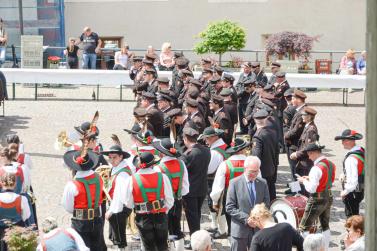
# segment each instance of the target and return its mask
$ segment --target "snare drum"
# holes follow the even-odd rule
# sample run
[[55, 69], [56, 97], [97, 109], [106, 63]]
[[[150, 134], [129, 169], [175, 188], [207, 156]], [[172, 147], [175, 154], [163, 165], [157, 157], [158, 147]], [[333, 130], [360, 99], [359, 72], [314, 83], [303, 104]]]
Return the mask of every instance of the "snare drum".
[[277, 223], [281, 223], [284, 222], [289, 223], [293, 228], [297, 229], [304, 214], [305, 209], [308, 198], [302, 195], [296, 195], [294, 196], [288, 196], [284, 198], [279, 198], [273, 201], [270, 207], [270, 210]]

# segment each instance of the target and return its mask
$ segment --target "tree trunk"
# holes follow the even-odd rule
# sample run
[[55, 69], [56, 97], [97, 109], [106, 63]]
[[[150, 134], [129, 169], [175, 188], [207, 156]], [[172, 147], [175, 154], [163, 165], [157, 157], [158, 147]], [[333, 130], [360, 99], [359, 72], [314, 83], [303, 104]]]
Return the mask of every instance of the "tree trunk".
[[219, 53], [219, 65], [221, 68], [222, 64], [222, 53]]

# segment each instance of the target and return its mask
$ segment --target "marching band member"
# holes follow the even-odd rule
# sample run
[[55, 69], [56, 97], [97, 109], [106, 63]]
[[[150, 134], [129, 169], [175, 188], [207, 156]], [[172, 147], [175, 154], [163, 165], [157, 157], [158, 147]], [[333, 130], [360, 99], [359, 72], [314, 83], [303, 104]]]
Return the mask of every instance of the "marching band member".
[[326, 250], [328, 250], [331, 235], [329, 227], [330, 215], [330, 211], [333, 200], [331, 189], [334, 181], [336, 170], [336, 166], [324, 157], [321, 152], [324, 147], [314, 143], [312, 143], [307, 145], [304, 151], [306, 151], [309, 158], [314, 162], [314, 166], [311, 168], [308, 176], [300, 176], [296, 179], [304, 185], [306, 190], [310, 195], [306, 205], [305, 211], [300, 223], [299, 227], [303, 234], [304, 238], [308, 234], [310, 229], [318, 219], [321, 225], [322, 232], [324, 236]]
[[0, 237], [1, 241], [0, 245], [1, 247], [0, 251], [6, 251], [7, 249], [5, 241], [3, 239], [6, 230], [9, 226], [8, 224], [22, 226], [26, 226], [26, 222], [30, 217], [31, 213], [27, 198], [15, 192], [17, 184], [17, 178], [15, 174], [10, 172], [4, 172], [0, 177], [1, 182], [3, 191], [0, 194]]
[[223, 130], [219, 129], [216, 129], [212, 127], [207, 127], [199, 137], [198, 140], [202, 140], [203, 139], [210, 148], [211, 152], [211, 159], [208, 168], [208, 206], [210, 210], [211, 222], [211, 227], [207, 231], [215, 233], [218, 231], [220, 234], [217, 233], [217, 235], [225, 237], [226, 235], [226, 225], [220, 224], [223, 229], [219, 229], [218, 222], [217, 216], [218, 217], [217, 211], [213, 207], [213, 202], [210, 196], [216, 172], [220, 164], [230, 156], [226, 151], [228, 147], [220, 136], [223, 134]]
[[[101, 153], [107, 156], [112, 167], [110, 176], [109, 193], [110, 198], [113, 199], [114, 197], [114, 191], [120, 179], [126, 180], [131, 177], [133, 173], [128, 165], [127, 158], [129, 158], [130, 154], [122, 150], [121, 145], [113, 145], [106, 151], [104, 151]], [[132, 211], [128, 208], [124, 207], [118, 210], [119, 212], [112, 215], [109, 219], [110, 226], [109, 231], [109, 238], [113, 243], [113, 244], [118, 246], [119, 249], [124, 249], [127, 245], [126, 232], [127, 219]]]
[[88, 141], [86, 139], [81, 151], [76, 151], [74, 150], [66, 152], [63, 157], [66, 165], [73, 170], [77, 171], [73, 180], [68, 182], [65, 187], [62, 199], [62, 204], [66, 211], [73, 214], [71, 221], [72, 222], [72, 226], [82, 237], [86, 245], [90, 250], [99, 251], [106, 250], [106, 247], [103, 234], [103, 220], [101, 217], [102, 213], [100, 209], [103, 199], [103, 181], [101, 177], [92, 170], [98, 163], [98, 155], [87, 148]]
[[184, 235], [181, 229], [182, 201], [182, 196], [185, 196], [189, 191], [189, 185], [187, 168], [182, 160], [177, 159], [180, 155], [171, 142], [169, 138], [165, 138], [160, 141], [154, 141], [153, 146], [161, 153], [162, 157], [160, 161], [156, 167], [157, 171], [159, 171], [167, 175], [171, 182], [173, 192], [174, 196], [174, 203], [173, 207], [169, 210], [168, 217], [169, 234], [176, 236], [175, 246], [177, 251], [184, 251]]
[[[244, 162], [246, 158], [246, 151], [250, 144], [239, 138], [236, 138], [233, 145], [225, 151], [229, 154], [232, 154], [232, 156], [222, 162], [218, 168], [215, 176], [210, 196], [213, 202], [213, 209], [217, 211], [219, 215], [219, 230], [213, 236], [214, 240], [215, 239], [226, 237], [226, 233], [219, 231], [226, 229], [227, 224], [228, 235], [230, 235], [231, 218], [225, 211], [226, 194], [229, 186], [229, 182], [233, 179], [243, 174], [244, 170]], [[220, 203], [222, 203], [222, 211], [218, 212], [221, 206]]]
[[341, 136], [336, 136], [335, 139], [336, 141], [341, 140], [343, 145], [344, 149], [348, 150], [343, 162], [343, 175], [341, 176], [341, 180], [343, 188], [341, 195], [343, 201], [345, 205], [345, 213], [348, 218], [354, 215], [358, 215], [360, 203], [364, 197], [365, 154], [365, 150], [362, 146], [357, 146], [355, 140], [361, 140], [363, 136], [359, 133], [353, 130], [347, 129], [342, 132]]
[[164, 251], [168, 250], [168, 219], [167, 214], [174, 203], [174, 198], [172, 188], [168, 177], [164, 174], [160, 172], [156, 172], [153, 168], [156, 163], [154, 155], [148, 152], [144, 152], [140, 154], [140, 170], [129, 179], [125, 180], [119, 179], [118, 184], [115, 188], [114, 194], [114, 198], [111, 204], [110, 209], [105, 215], [108, 220], [114, 213], [118, 213], [124, 206], [131, 209], [134, 208], [136, 215], [135, 220], [140, 233], [142, 242], [145, 250], [153, 250]]

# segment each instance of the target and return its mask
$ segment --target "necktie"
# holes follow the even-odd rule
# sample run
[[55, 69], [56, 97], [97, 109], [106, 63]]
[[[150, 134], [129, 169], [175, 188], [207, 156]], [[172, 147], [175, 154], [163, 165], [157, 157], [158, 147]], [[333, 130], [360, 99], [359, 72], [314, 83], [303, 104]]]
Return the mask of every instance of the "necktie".
[[255, 201], [255, 197], [252, 187], [253, 181], [249, 181], [249, 193], [252, 207], [253, 205], [254, 207]]

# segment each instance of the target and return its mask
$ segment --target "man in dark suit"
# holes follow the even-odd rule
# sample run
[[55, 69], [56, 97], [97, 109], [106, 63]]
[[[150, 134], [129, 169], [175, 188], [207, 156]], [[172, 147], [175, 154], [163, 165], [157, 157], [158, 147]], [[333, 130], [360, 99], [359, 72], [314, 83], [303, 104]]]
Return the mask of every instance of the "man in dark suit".
[[276, 77], [275, 74], [280, 71], [281, 64], [277, 62], [272, 62], [271, 65], [271, 70], [272, 74], [268, 82], [268, 84], [269, 84], [273, 85], [276, 81]]
[[252, 155], [256, 156], [262, 161], [261, 170], [262, 178], [266, 179], [268, 186], [270, 199], [273, 200], [276, 198], [276, 190], [275, 186], [277, 175], [277, 170], [279, 158], [279, 149], [277, 133], [272, 127], [266, 127], [266, 121], [269, 114], [266, 110], [258, 110], [254, 115], [254, 119], [257, 127], [257, 131], [255, 133], [252, 138]]
[[162, 136], [167, 137], [171, 136], [170, 135], [170, 126], [169, 128], [170, 119], [168, 115], [166, 114], [172, 109], [171, 105], [173, 102], [173, 98], [166, 94], [170, 91], [168, 90], [160, 90], [162, 91], [158, 92], [157, 99], [158, 109], [160, 109], [163, 114], [164, 117], [163, 130]]
[[263, 83], [263, 85], [267, 85], [268, 81], [268, 79], [264, 71], [260, 67], [260, 63], [258, 62], [252, 62], [251, 65], [252, 70], [256, 76], [256, 82], [259, 83]]
[[226, 113], [228, 113], [234, 128], [236, 129], [235, 127], [238, 123], [238, 114], [237, 103], [233, 102], [231, 98], [231, 93], [232, 95], [231, 89], [227, 88], [223, 88], [221, 92], [220, 93], [220, 97], [221, 95], [224, 99], [224, 109]]
[[[189, 127], [185, 127], [183, 130], [183, 140], [188, 150], [181, 156], [187, 166], [190, 189], [189, 193], [183, 197], [183, 203], [185, 210], [187, 221], [189, 227], [190, 235], [200, 229], [201, 209], [203, 202], [207, 194], [207, 172], [211, 157], [210, 149], [196, 142], [199, 135], [197, 131]], [[186, 245], [186, 249], [190, 247], [190, 245]]]
[[[315, 125], [314, 120], [316, 113], [317, 113], [315, 109], [310, 107], [306, 106], [301, 114], [302, 114], [303, 122], [306, 124], [299, 140], [298, 150], [290, 155], [290, 158], [298, 161], [296, 168], [296, 173], [302, 176], [309, 176], [310, 168], [315, 164], [309, 158], [306, 151], [303, 150], [310, 144], [317, 142], [319, 138], [317, 126]], [[309, 196], [307, 192], [302, 185], [302, 194]]]
[[241, 175], [231, 181], [228, 189], [226, 203], [226, 212], [231, 216], [231, 251], [244, 251], [250, 248], [251, 241], [254, 233], [254, 226], [249, 217], [250, 212], [255, 205], [261, 203], [265, 203], [268, 207], [270, 202], [268, 187], [266, 182], [264, 179], [257, 177], [259, 173], [261, 162], [259, 158], [255, 156], [249, 156], [245, 159], [244, 166], [244, 175]]
[[243, 64], [243, 71], [240, 75], [239, 79], [235, 87], [236, 91], [237, 91], [238, 101], [238, 112], [240, 124], [241, 133], [246, 135], [247, 131], [247, 126], [244, 126], [241, 122], [244, 117], [244, 115], [246, 111], [246, 109], [251, 93], [246, 90], [246, 86], [245, 83], [255, 83], [255, 74], [252, 72], [251, 67], [251, 62], [247, 62]]
[[212, 95], [210, 102], [210, 108], [213, 113], [213, 125], [211, 125], [215, 128], [218, 128], [224, 130], [224, 133], [222, 137], [225, 142], [229, 145], [232, 142], [233, 132], [234, 129], [230, 118], [228, 113], [225, 112], [224, 107], [224, 101], [222, 97], [217, 95]]
[[306, 105], [305, 102], [306, 97], [305, 93], [300, 90], [295, 90], [292, 97], [292, 103], [296, 108], [296, 112], [293, 118], [289, 129], [284, 135], [285, 143], [287, 147], [287, 151], [288, 159], [291, 169], [292, 179], [296, 181], [295, 170], [296, 166], [298, 162], [290, 158], [290, 155], [298, 149], [299, 140], [304, 129], [305, 124], [303, 121], [301, 114]]
[[237, 92], [233, 85], [233, 83], [235, 79], [232, 74], [224, 73], [221, 78], [222, 88], [229, 88], [231, 91], [231, 98], [234, 103], [237, 103], [237, 98], [238, 100], [237, 93]]
[[199, 112], [198, 107], [199, 104], [197, 100], [192, 99], [188, 99], [187, 101], [186, 99], [186, 110], [187, 116], [188, 114], [187, 120], [192, 122], [192, 124], [194, 124], [196, 128], [193, 129], [197, 130], [200, 135], [203, 131], [206, 125], [205, 121], [201, 113]]
[[163, 135], [164, 113], [155, 106], [155, 102], [156, 98], [155, 94], [148, 92], [144, 92], [142, 93], [141, 102], [141, 107], [145, 108], [147, 112], [146, 119], [150, 124], [152, 126], [147, 130], [151, 130], [154, 136], [157, 137], [162, 137]]
[[247, 80], [244, 82], [245, 90], [246, 92], [250, 93], [249, 100], [248, 98], [246, 109], [245, 107], [244, 117], [242, 118], [242, 122], [241, 124], [245, 127], [240, 129], [243, 134], [248, 134], [255, 125], [254, 123], [253, 116], [254, 110], [259, 98], [259, 94], [257, 92], [257, 87], [255, 78]]

